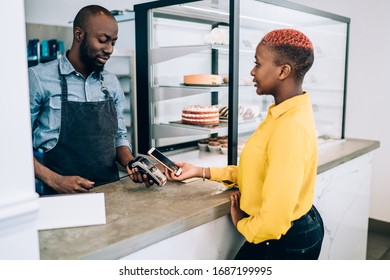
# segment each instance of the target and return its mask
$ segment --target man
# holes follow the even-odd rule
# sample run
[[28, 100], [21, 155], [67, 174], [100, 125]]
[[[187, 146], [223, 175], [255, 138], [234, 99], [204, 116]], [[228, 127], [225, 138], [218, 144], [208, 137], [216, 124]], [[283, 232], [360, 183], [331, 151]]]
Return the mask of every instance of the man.
[[76, 16], [73, 25], [73, 40], [71, 48], [66, 54], [57, 60], [29, 68], [29, 78], [31, 117], [33, 136], [33, 148], [44, 150], [43, 163], [34, 158], [35, 177], [44, 183], [44, 190], [42, 194], [87, 192], [95, 186], [114, 181], [119, 179], [116, 161], [126, 168], [132, 179], [149, 185], [147, 178], [141, 178], [137, 171], [134, 175], [127, 165], [133, 158], [127, 138], [127, 133], [123, 113], [125, 105], [125, 98], [119, 82], [115, 75], [104, 70], [104, 65], [110, 57], [118, 37], [118, 26], [116, 20], [108, 10], [100, 6], [90, 5], [81, 9]]

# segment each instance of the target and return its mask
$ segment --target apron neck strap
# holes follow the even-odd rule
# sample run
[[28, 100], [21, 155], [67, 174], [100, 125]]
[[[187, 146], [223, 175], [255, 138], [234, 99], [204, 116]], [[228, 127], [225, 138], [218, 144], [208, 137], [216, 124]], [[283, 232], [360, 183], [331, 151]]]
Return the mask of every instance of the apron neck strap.
[[60, 78], [61, 92], [61, 101], [66, 101], [68, 98], [68, 89], [67, 82], [65, 78], [65, 75], [61, 74], [60, 67], [60, 62], [58, 65], [58, 70]]
[[105, 98], [109, 98], [110, 96], [108, 89], [104, 86], [104, 78], [102, 73], [100, 71], [100, 75], [101, 91], [104, 93], [105, 97]]

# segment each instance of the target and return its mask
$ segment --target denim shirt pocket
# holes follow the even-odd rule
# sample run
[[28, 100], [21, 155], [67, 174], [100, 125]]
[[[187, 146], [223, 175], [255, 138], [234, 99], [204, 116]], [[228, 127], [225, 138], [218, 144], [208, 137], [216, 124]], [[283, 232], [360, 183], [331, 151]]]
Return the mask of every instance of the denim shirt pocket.
[[61, 96], [54, 96], [50, 98], [49, 103], [50, 110], [49, 113], [49, 125], [50, 129], [58, 129], [60, 128], [61, 120]]

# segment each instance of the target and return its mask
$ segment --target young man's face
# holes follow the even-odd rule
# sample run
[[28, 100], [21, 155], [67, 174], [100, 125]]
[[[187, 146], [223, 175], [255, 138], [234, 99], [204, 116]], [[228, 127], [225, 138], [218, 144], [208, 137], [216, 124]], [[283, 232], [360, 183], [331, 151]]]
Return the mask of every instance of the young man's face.
[[80, 58], [82, 62], [86, 65], [89, 70], [94, 71], [102, 71], [106, 62], [110, 57], [117, 39], [118, 30], [118, 26], [115, 20], [105, 15], [99, 15], [90, 19], [88, 24], [84, 31], [84, 35], [82, 40], [80, 44]]
[[250, 74], [253, 76], [253, 81], [255, 82], [256, 92], [259, 95], [274, 95], [277, 87], [279, 83], [278, 77], [280, 72], [280, 67], [274, 64], [274, 53], [269, 50], [269, 48], [262, 44], [259, 44], [256, 49], [255, 60], [255, 65]]

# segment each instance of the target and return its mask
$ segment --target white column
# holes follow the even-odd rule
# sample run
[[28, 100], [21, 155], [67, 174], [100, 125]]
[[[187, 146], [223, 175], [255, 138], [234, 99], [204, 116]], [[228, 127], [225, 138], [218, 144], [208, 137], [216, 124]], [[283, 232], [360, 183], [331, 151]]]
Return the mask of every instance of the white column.
[[35, 193], [32, 155], [31, 127], [30, 122], [28, 86], [26, 43], [24, 4], [23, 0], [4, 1], [0, 10], [0, 21], [2, 28], [2, 41], [0, 46], [1, 54], [0, 81], [1, 90], [0, 97], [0, 127], [1, 131], [0, 142], [0, 259], [14, 260], [19, 259], [39, 259], [39, 249], [38, 232], [35, 226], [39, 206], [37, 193]]

